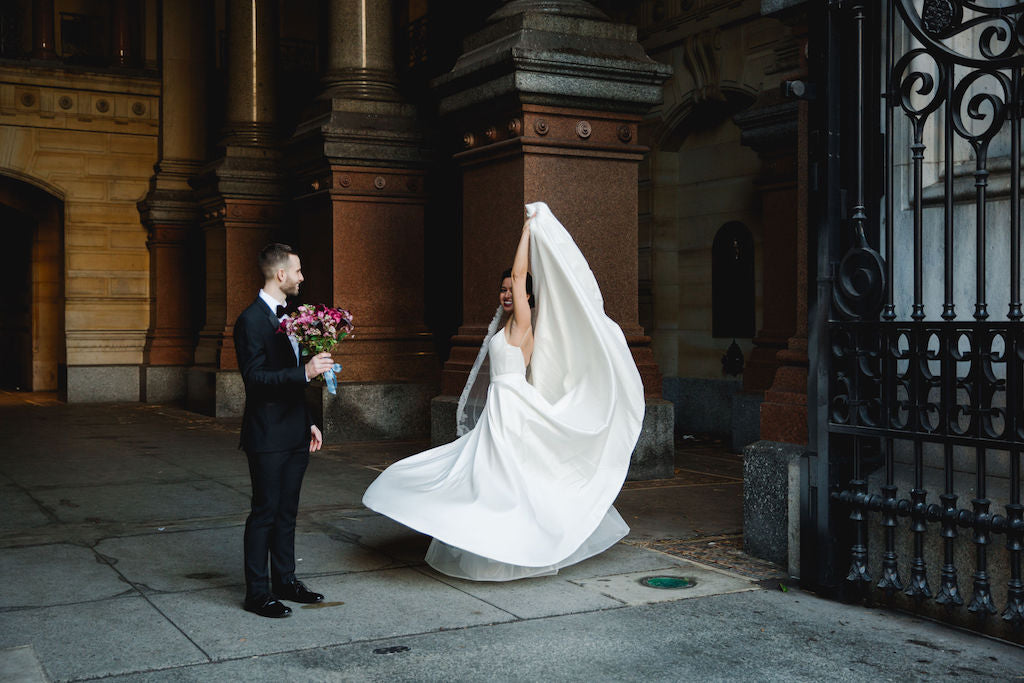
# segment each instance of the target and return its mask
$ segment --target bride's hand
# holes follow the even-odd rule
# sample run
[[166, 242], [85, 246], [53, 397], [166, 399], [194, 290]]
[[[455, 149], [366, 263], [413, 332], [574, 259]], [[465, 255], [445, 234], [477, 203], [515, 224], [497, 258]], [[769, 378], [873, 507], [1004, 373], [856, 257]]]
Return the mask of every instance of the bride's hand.
[[530, 229], [531, 219], [527, 219], [524, 223], [522, 234], [526, 237], [530, 237]]

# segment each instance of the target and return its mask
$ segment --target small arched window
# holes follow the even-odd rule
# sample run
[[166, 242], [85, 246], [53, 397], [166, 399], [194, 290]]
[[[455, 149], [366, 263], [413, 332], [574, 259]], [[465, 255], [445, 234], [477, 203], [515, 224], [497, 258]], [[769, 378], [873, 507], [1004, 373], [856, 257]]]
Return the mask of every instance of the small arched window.
[[754, 244], [751, 233], [743, 223], [732, 221], [723, 225], [715, 235], [712, 252], [712, 336], [718, 338], [752, 338], [755, 332]]

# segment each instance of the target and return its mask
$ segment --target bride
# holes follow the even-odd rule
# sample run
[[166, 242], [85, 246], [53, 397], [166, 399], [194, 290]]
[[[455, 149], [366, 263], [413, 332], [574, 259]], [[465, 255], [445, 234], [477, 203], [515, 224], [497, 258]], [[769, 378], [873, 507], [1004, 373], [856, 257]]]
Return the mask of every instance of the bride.
[[[598, 284], [579, 248], [544, 203], [530, 204], [510, 276], [503, 279], [499, 308], [459, 405], [459, 437], [454, 441], [397, 462], [380, 475], [363, 494], [364, 505], [433, 538], [424, 560], [441, 573], [472, 580], [502, 581], [549, 574], [608, 549], [630, 531], [612, 505], [622, 485], [641, 427], [645, 406], [642, 383], [620, 327], [605, 315]], [[489, 384], [477, 418], [473, 413], [471, 386], [484, 361], [489, 361]], [[528, 265], [536, 280], [536, 324], [531, 319], [531, 293], [527, 291]]]

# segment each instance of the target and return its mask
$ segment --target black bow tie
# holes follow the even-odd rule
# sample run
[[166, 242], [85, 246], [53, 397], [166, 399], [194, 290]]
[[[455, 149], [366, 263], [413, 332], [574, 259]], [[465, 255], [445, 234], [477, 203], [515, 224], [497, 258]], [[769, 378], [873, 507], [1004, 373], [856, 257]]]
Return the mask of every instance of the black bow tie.
[[285, 316], [286, 307], [281, 305], [276, 306], [276, 317], [281, 318], [284, 314]]

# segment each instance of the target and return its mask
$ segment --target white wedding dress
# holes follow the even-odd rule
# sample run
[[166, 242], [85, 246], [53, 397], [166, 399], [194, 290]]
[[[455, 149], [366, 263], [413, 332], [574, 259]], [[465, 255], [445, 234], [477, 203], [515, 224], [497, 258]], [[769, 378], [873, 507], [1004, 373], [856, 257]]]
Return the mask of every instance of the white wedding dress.
[[454, 441], [397, 462], [380, 475], [367, 490], [362, 501], [367, 507], [434, 538], [424, 559], [439, 572], [466, 579], [502, 581], [557, 573], [558, 569], [604, 551], [627, 534], [629, 528], [611, 505], [622, 486], [641, 427], [645, 406], [642, 383], [620, 327], [605, 315], [598, 284], [578, 247], [544, 203], [527, 205], [531, 223], [530, 262], [534, 278], [537, 309], [529, 382], [521, 349], [509, 344], [502, 328], [486, 341], [490, 364], [490, 384], [481, 416], [471, 431]]

